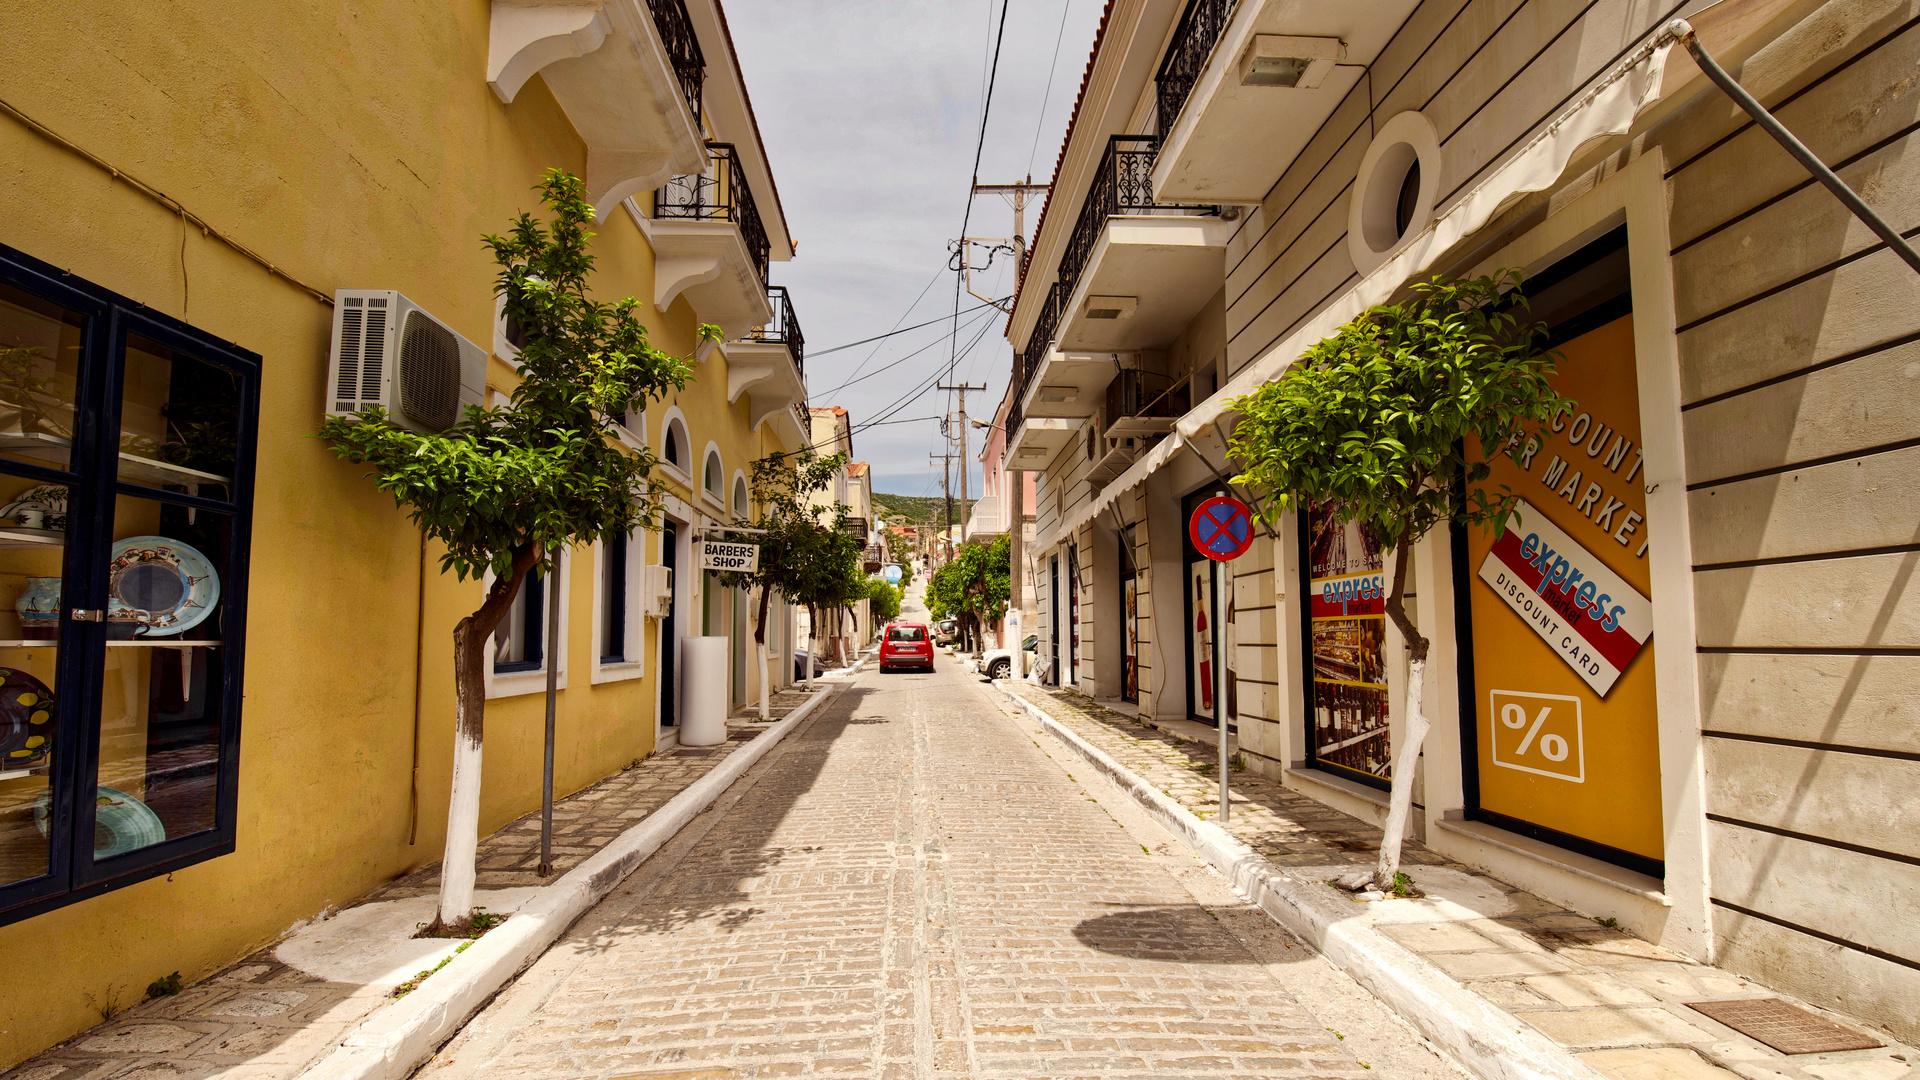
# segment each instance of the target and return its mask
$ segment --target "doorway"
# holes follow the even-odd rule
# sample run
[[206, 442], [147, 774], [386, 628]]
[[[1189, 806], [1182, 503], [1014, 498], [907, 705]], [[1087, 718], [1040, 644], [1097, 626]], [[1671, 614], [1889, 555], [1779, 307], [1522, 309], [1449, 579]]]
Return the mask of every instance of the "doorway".
[[1049, 587], [1051, 670], [1049, 680], [1050, 685], [1059, 686], [1062, 681], [1062, 656], [1061, 589], [1060, 561], [1058, 555], [1050, 556], [1049, 571]]
[[1137, 595], [1137, 571], [1135, 561], [1135, 525], [1127, 525], [1120, 530], [1118, 545], [1119, 593], [1123, 622], [1120, 647], [1121, 683], [1120, 697], [1126, 702], [1137, 704], [1139, 700], [1138, 660], [1139, 656], [1139, 638]]
[[677, 721], [677, 624], [679, 563], [678, 552], [679, 531], [676, 524], [670, 521], [663, 526], [661, 533], [661, 562], [666, 567], [671, 595], [659, 627], [660, 695], [657, 715], [662, 728], [673, 728]]

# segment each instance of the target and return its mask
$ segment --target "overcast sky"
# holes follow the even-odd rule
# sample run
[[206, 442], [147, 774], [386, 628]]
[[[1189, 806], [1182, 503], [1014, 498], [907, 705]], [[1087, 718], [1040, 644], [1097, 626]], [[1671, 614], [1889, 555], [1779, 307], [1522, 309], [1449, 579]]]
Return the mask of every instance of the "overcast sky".
[[[931, 391], [912, 397], [924, 383], [962, 381], [990, 388], [967, 397], [969, 414], [989, 421], [1007, 385], [1012, 361], [1003, 317], [991, 309], [962, 314], [957, 381], [943, 378], [950, 351], [951, 321], [866, 346], [820, 355], [834, 346], [953, 314], [955, 274], [946, 271], [949, 242], [960, 234], [1000, 0], [726, 0], [727, 15], [791, 232], [800, 245], [794, 261], [774, 264], [773, 283], [789, 285], [806, 341], [806, 373], [813, 405], [842, 405], [853, 416], [855, 458], [871, 462], [878, 491], [907, 495], [938, 494], [940, 469], [927, 458], [943, 451], [937, 420], [953, 395]], [[1010, 0], [979, 176], [983, 183], [1049, 181], [1105, 0]], [[1011, 236], [1012, 206], [998, 195], [975, 199], [970, 235]], [[1009, 258], [1001, 257], [975, 286], [992, 297], [1009, 295], [1014, 281]], [[979, 463], [971, 459], [971, 493], [980, 491]], [[971, 430], [968, 457], [978, 456], [981, 431]], [[1038, 219], [1037, 206], [1026, 215], [1028, 240]], [[903, 422], [859, 428], [882, 417]], [[961, 308], [980, 305], [963, 292]]]

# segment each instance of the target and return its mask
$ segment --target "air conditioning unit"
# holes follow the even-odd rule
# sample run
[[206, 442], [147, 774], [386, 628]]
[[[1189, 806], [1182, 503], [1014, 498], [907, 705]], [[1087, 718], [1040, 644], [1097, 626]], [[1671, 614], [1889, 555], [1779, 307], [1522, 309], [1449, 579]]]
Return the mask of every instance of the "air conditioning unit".
[[440, 432], [454, 425], [467, 404], [484, 405], [487, 353], [395, 290], [344, 289], [336, 291], [332, 343], [328, 373], [326, 415], [351, 417], [375, 406], [383, 407], [395, 424], [419, 432]]
[[673, 568], [663, 565], [646, 565], [643, 569], [642, 589], [640, 598], [644, 616], [663, 620], [670, 614], [673, 600]]

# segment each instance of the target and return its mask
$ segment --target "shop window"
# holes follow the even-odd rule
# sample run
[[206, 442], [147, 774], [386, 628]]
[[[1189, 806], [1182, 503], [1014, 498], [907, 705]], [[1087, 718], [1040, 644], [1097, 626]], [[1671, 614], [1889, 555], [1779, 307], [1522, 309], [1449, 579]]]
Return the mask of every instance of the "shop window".
[[0, 247], [0, 584], [12, 605], [0, 608], [0, 921], [14, 920], [233, 851], [248, 532], [260, 358], [14, 252]]

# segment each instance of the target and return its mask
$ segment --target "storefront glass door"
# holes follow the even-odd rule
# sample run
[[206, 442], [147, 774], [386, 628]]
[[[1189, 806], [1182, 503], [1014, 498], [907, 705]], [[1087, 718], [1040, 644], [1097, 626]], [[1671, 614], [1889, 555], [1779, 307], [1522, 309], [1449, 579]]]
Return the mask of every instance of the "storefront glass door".
[[1391, 743], [1389, 697], [1385, 664], [1385, 579], [1381, 544], [1358, 522], [1340, 522], [1334, 506], [1323, 504], [1302, 509], [1301, 520], [1307, 641], [1311, 661], [1307, 679], [1308, 744], [1314, 765], [1381, 788], [1390, 784]]

